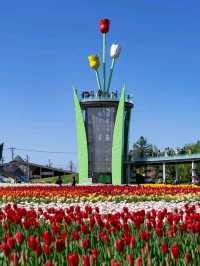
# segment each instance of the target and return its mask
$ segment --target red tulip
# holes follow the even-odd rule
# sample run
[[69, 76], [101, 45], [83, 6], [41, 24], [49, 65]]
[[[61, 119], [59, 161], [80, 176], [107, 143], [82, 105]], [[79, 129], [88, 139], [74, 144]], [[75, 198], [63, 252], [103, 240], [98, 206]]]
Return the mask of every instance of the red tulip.
[[133, 256], [131, 255], [127, 255], [127, 260], [129, 265], [133, 265], [134, 261]]
[[17, 265], [18, 263], [18, 259], [19, 259], [16, 252], [15, 251], [11, 254], [10, 259], [13, 263], [13, 265]]
[[89, 229], [87, 225], [85, 224], [84, 223], [81, 227], [81, 232], [85, 234], [87, 234], [89, 231]]
[[176, 244], [177, 245], [173, 245], [171, 248], [171, 254], [175, 259], [179, 259], [178, 258], [180, 254], [180, 250], [178, 245]]
[[146, 231], [145, 240], [148, 241], [149, 241], [149, 240], [151, 236], [150, 232], [148, 231]]
[[[130, 229], [128, 224], [126, 223], [124, 223], [123, 226], [124, 232], [129, 232]], [[125, 218], [124, 216], [124, 220], [127, 220]]]
[[25, 219], [23, 223], [24, 228], [27, 230], [29, 229], [31, 225], [30, 221], [29, 221]]
[[56, 243], [56, 250], [58, 253], [62, 252], [65, 246], [65, 244], [63, 240], [61, 239], [57, 239], [55, 245]]
[[12, 236], [8, 238], [7, 240], [7, 244], [11, 250], [12, 249], [14, 248], [16, 243], [14, 238]]
[[51, 244], [52, 236], [50, 232], [48, 231], [43, 231], [42, 234], [42, 238], [45, 244], [50, 245]]
[[2, 243], [1, 245], [1, 249], [3, 252], [5, 257], [6, 256], [7, 257], [9, 255], [10, 249], [8, 245], [6, 244], [8, 243]]
[[80, 237], [78, 232], [76, 231], [72, 231], [71, 235], [72, 235], [73, 240], [79, 240]]
[[51, 247], [47, 244], [44, 244], [43, 247], [43, 251], [45, 255], [50, 255], [52, 251]]
[[75, 212], [78, 213], [80, 213], [81, 209], [80, 206], [77, 205], [75, 208]]
[[189, 252], [186, 252], [184, 256], [184, 260], [187, 265], [190, 261], [191, 259], [191, 256]]
[[88, 249], [88, 248], [90, 244], [90, 240], [89, 239], [85, 239], [83, 240], [82, 241], [82, 245], [84, 249]]
[[64, 219], [67, 224], [71, 224], [72, 220], [70, 217], [71, 216], [65, 216]]
[[129, 246], [130, 244], [130, 235], [129, 234], [125, 232], [123, 236], [124, 244], [125, 245]]
[[97, 249], [95, 247], [93, 250], [92, 248], [92, 252], [91, 250], [93, 260], [96, 261], [97, 259], [98, 254], [97, 253]]
[[105, 243], [108, 243], [109, 242], [109, 238], [107, 234], [106, 233], [102, 231], [102, 232], [99, 233], [99, 236], [101, 240]]
[[120, 263], [118, 261], [114, 260], [111, 261], [111, 266], [120, 266]]
[[28, 240], [28, 245], [30, 249], [35, 250], [36, 248], [36, 241], [35, 236], [31, 235]]
[[69, 265], [67, 266], [78, 266], [79, 262], [79, 256], [77, 254], [73, 253], [69, 254], [68, 253], [68, 257], [67, 260], [68, 258], [68, 263]]
[[18, 244], [21, 245], [23, 243], [24, 239], [24, 235], [20, 232], [16, 232], [15, 234], [15, 238]]
[[2, 225], [2, 229], [5, 230], [7, 229], [7, 227], [6, 223], [3, 222]]
[[136, 243], [134, 236], [132, 236], [134, 235], [130, 236], [130, 245], [129, 243], [130, 248], [134, 248], [135, 246], [135, 241]]
[[141, 230], [139, 234], [139, 238], [144, 241], [146, 240], [146, 232], [143, 230]]
[[105, 18], [100, 20], [99, 25], [101, 33], [106, 33], [110, 30], [109, 29], [110, 20]]
[[54, 266], [54, 265], [51, 261], [47, 261], [44, 265], [45, 266]]
[[124, 243], [123, 240], [119, 239], [117, 239], [116, 242], [116, 248], [117, 252], [121, 252], [122, 251], [124, 247]]
[[60, 233], [60, 226], [58, 224], [54, 223], [52, 225], [52, 230], [54, 234], [59, 233]]
[[123, 209], [124, 213], [128, 213], [129, 212], [128, 207], [124, 206]]
[[33, 224], [34, 229], [36, 230], [38, 227], [38, 222], [36, 221], [34, 221]]
[[95, 210], [98, 214], [99, 212], [99, 207], [97, 206], [96, 205]]
[[168, 252], [168, 247], [166, 243], [164, 241], [161, 246], [161, 251], [164, 255], [165, 254]]
[[35, 251], [38, 258], [41, 254], [42, 252], [42, 250], [40, 244], [36, 246], [36, 250]]
[[90, 217], [89, 222], [91, 228], [94, 226], [95, 222], [95, 221], [94, 217]]
[[64, 242], [67, 238], [67, 233], [63, 231], [61, 233], [61, 237], [63, 240]]
[[142, 266], [142, 257], [140, 255], [135, 261], [135, 266]]
[[83, 255], [83, 266], [90, 266], [90, 257], [87, 255]]

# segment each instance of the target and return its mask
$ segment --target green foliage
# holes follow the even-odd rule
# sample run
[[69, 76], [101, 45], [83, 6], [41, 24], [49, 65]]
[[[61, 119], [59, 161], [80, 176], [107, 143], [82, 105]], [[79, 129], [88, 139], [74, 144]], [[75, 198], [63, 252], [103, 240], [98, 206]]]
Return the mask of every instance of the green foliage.
[[[141, 138], [133, 145], [133, 150], [130, 152], [129, 159], [134, 160], [134, 158], [140, 157], [142, 158], [150, 156], [165, 156], [166, 153], [169, 156], [189, 154], [193, 154], [200, 153], [200, 141], [199, 139], [196, 143], [190, 144], [186, 144], [181, 148], [178, 149], [178, 153], [172, 148], [167, 147], [164, 151], [160, 152], [157, 148], [157, 147], [150, 144], [146, 141], [148, 140], [143, 137], [139, 137]], [[176, 166], [178, 170], [179, 181], [184, 183], [188, 183], [191, 182], [191, 163], [186, 163], [184, 164], [178, 164], [177, 166], [173, 165], [166, 165], [166, 182], [169, 183], [174, 183], [176, 175]], [[155, 179], [157, 179], [161, 177], [162, 170], [162, 166], [153, 166], [156, 171]], [[200, 176], [200, 162], [195, 162], [196, 172], [197, 176]], [[137, 171], [141, 174], [145, 175], [145, 167], [140, 167]]]
[[[42, 178], [32, 179], [31, 182], [34, 183], [44, 183], [42, 184], [46, 183], [55, 184], [58, 177], [57, 176], [53, 176], [53, 177]], [[75, 175], [76, 179], [76, 183], [78, 183], [78, 174], [70, 174], [69, 175], [65, 175], [61, 176], [63, 183], [64, 184], [69, 184], [73, 182], [73, 176]]]
[[97, 178], [97, 182], [99, 183], [106, 184], [110, 184], [112, 182], [111, 177], [110, 175], [101, 175]]
[[192, 144], [188, 144], [184, 145], [183, 150], [184, 148], [185, 153], [188, 153], [186, 154], [191, 153], [200, 153], [200, 141], [199, 139], [196, 143]]
[[147, 140], [148, 139], [145, 139], [142, 135], [137, 142], [133, 145], [132, 156], [133, 158], [137, 158], [138, 157], [143, 158], [149, 156], [151, 156], [153, 153], [153, 148], [152, 144], [149, 144]]
[[0, 161], [2, 159], [3, 149], [3, 144], [4, 143], [0, 144]]

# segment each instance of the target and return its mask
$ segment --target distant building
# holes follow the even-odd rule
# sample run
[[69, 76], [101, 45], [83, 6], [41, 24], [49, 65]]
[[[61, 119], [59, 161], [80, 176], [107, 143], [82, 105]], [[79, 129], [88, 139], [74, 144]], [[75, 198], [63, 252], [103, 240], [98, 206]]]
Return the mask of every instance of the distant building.
[[38, 178], [42, 178], [54, 176], [59, 176], [72, 173], [70, 172], [72, 171], [67, 171], [63, 169], [56, 168], [42, 165], [30, 162], [28, 162], [24, 160], [19, 156], [18, 156], [14, 158], [14, 160], [8, 163], [3, 164], [0, 168], [0, 176], [7, 177], [11, 178], [15, 180], [15, 182], [29, 182], [30, 179]]

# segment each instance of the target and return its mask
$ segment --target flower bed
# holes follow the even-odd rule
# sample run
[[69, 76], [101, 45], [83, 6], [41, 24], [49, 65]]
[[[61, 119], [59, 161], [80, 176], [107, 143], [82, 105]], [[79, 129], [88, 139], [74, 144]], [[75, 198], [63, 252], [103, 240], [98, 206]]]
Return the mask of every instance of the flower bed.
[[43, 265], [47, 266], [58, 265], [64, 265], [75, 266], [82, 265], [86, 266], [93, 265], [110, 265], [114, 266], [123, 265], [182, 265], [200, 265], [200, 222], [199, 205], [185, 205], [183, 208], [168, 212], [167, 209], [159, 210], [154, 209], [146, 212], [142, 210], [136, 212], [132, 212], [126, 207], [120, 212], [100, 214], [98, 206], [94, 209], [88, 205], [83, 208], [79, 206], [64, 209], [54, 208], [48, 208], [44, 210], [40, 208], [32, 210], [8, 204], [1, 209], [0, 216], [1, 221], [0, 228], [1, 249], [0, 257], [1, 265]]
[[33, 185], [18, 185], [14, 186], [0, 186], [0, 265], [33, 265], [58, 266], [62, 265], [75, 266], [86, 266], [99, 265], [104, 266], [149, 265], [200, 265], [200, 188], [195, 186], [146, 185], [142, 186], [77, 186]]
[[200, 201], [200, 187], [197, 187], [189, 185], [181, 186], [159, 185], [129, 186], [79, 186], [74, 187], [68, 186], [61, 186], [63, 187], [55, 186], [40, 185], [28, 186], [21, 186], [8, 186], [0, 187], [0, 201], [3, 202], [47, 202], [45, 203], [54, 202], [72, 203], [75, 202], [99, 202], [103, 201], [116, 202], [123, 202], [121, 201], [130, 202], [153, 201], [158, 201], [162, 200], [169, 201]]

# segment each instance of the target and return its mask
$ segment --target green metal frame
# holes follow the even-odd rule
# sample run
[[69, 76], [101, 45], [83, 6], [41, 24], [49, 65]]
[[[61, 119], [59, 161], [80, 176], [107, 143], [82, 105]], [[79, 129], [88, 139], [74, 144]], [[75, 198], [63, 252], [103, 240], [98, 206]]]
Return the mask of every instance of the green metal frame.
[[74, 107], [75, 105], [76, 121], [77, 139], [78, 151], [79, 171], [79, 184], [87, 184], [88, 182], [88, 153], [87, 140], [85, 126], [81, 108], [79, 100], [75, 89], [73, 89]]
[[115, 185], [121, 185], [122, 183], [123, 162], [124, 139], [124, 115], [125, 95], [125, 88], [123, 88], [122, 91], [120, 101], [118, 107], [115, 123], [113, 135], [112, 154], [112, 184]]

